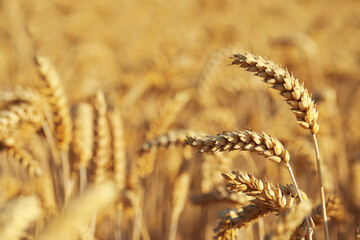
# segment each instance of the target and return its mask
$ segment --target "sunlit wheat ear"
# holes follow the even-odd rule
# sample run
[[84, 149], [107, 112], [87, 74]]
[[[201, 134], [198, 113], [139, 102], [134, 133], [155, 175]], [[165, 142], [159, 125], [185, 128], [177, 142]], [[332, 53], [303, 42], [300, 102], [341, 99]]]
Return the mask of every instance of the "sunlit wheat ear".
[[57, 71], [48, 58], [41, 56], [35, 57], [35, 62], [38, 67], [38, 71], [43, 83], [39, 91], [44, 95], [48, 102], [50, 106], [53, 116], [53, 120], [55, 124], [55, 133], [58, 146], [63, 152], [67, 153], [68, 151], [69, 144], [72, 138], [72, 122], [67, 102], [67, 98], [64, 91], [60, 78]]
[[310, 214], [312, 205], [310, 200], [307, 200], [300, 203], [296, 206], [287, 210], [284, 214], [286, 215], [281, 219], [281, 221], [280, 222], [276, 224], [274, 228], [265, 238], [267, 240], [278, 240], [289, 239], [293, 232], [306, 216]]
[[[238, 171], [234, 171], [231, 173], [223, 173], [223, 177], [228, 181], [227, 186], [231, 191], [238, 192], [242, 192], [249, 196], [255, 198], [250, 201], [252, 204], [237, 210], [224, 210], [218, 215], [219, 221], [216, 228], [214, 230], [216, 234], [215, 239], [231, 239], [230, 233], [233, 230], [239, 229], [246, 226], [250, 223], [256, 221], [260, 218], [265, 216], [270, 213], [279, 213], [293, 207], [299, 201], [295, 187], [291, 185], [284, 186], [280, 184], [277, 188], [271, 181], [257, 179], [251, 174]], [[303, 198], [307, 199], [306, 194], [302, 192]]]
[[110, 128], [107, 116], [108, 108], [106, 100], [103, 91], [98, 91], [96, 95], [94, 100], [95, 116], [95, 124], [94, 122], [95, 130], [95, 141], [94, 156], [93, 160], [95, 164], [94, 181], [98, 183], [105, 180], [108, 176], [108, 169], [110, 161], [111, 155], [111, 135]]
[[322, 175], [320, 155], [316, 134], [319, 130], [318, 115], [318, 111], [315, 103], [312, 99], [311, 95], [307, 89], [291, 74], [286, 70], [280, 67], [274, 63], [257, 55], [249, 53], [237, 54], [233, 55], [233, 60], [232, 65], [238, 65], [243, 68], [246, 68], [247, 71], [256, 72], [256, 76], [263, 78], [265, 82], [271, 84], [274, 89], [278, 90], [292, 108], [291, 109], [295, 115], [300, 126], [306, 129], [310, 129], [311, 131], [315, 147], [316, 160], [320, 186], [320, 193], [323, 211], [324, 226], [325, 232], [324, 230], [325, 239], [329, 240], [329, 234], [327, 222], [325, 202], [325, 193]]
[[111, 205], [114, 201], [116, 196], [116, 192], [114, 183], [109, 181], [105, 181], [92, 186], [88, 187], [84, 194], [76, 197], [70, 200], [68, 204], [63, 213], [49, 222], [42, 231], [39, 235], [38, 239], [41, 240], [54, 239], [52, 240], [73, 239], [77, 235], [80, 230], [90, 223], [94, 215], [97, 211], [101, 211], [105, 208]]
[[233, 54], [234, 61], [231, 63], [234, 65], [238, 65], [248, 71], [257, 73], [254, 75], [264, 78], [264, 82], [271, 84], [274, 89], [279, 91], [281, 95], [285, 98], [288, 104], [292, 107], [291, 109], [295, 115], [300, 126], [307, 129], [310, 129], [313, 134], [317, 133], [319, 129], [319, 125], [317, 121], [318, 116], [318, 112], [316, 105], [308, 91], [295, 77], [286, 70], [274, 63], [257, 55], [249, 53], [245, 53], [244, 55], [240, 54]]
[[239, 151], [251, 151], [256, 152], [264, 157], [277, 163], [281, 163], [285, 164], [289, 162], [290, 156], [288, 152], [280, 142], [275, 138], [268, 135], [264, 133], [258, 133], [254, 131], [250, 130], [244, 130], [246, 131], [228, 132], [221, 133], [216, 136], [204, 136], [196, 137], [188, 136], [186, 142], [190, 146], [202, 152], [232, 151], [238, 150]]
[[30, 224], [36, 220], [41, 214], [41, 210], [39, 202], [37, 198], [33, 196], [22, 196], [11, 200], [7, 203], [5, 205], [0, 213], [0, 239], [14, 240], [19, 239], [24, 235], [24, 231], [28, 228]]

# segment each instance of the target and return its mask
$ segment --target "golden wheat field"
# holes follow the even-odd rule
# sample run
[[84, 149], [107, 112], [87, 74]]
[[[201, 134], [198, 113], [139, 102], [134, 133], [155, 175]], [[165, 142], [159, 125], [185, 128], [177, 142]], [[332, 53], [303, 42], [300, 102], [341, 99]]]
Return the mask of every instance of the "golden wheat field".
[[0, 240], [27, 239], [125, 240], [240, 239], [304, 239], [311, 240], [360, 239], [360, 1], [291, 0], [287, 1], [203, 0], [186, 1], [160, 0], [46, 0], [0, 0]]

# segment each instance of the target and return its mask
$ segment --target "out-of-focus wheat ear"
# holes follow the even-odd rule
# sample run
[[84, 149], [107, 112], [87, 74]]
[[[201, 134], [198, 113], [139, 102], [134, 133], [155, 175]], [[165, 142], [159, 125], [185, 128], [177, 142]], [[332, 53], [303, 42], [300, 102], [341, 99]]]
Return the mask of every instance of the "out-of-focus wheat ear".
[[286, 70], [271, 61], [254, 54], [248, 53], [243, 54], [234, 54], [232, 64], [237, 65], [251, 72], [255, 72], [255, 75], [264, 78], [265, 83], [271, 84], [274, 89], [279, 91], [281, 95], [285, 98], [287, 102], [291, 107], [291, 109], [295, 115], [300, 126], [306, 129], [310, 129], [313, 134], [317, 133], [319, 129], [319, 125], [317, 121], [318, 115], [318, 111], [315, 103], [312, 99], [311, 95], [301, 82]]
[[172, 130], [163, 134], [158, 135], [148, 141], [144, 142], [141, 146], [139, 153], [142, 154], [151, 151], [152, 148], [158, 148], [163, 147], [161, 148], [166, 148], [173, 145], [184, 146], [186, 146], [186, 136], [193, 135], [197, 135], [198, 133], [190, 130], [176, 129], [177, 130]]
[[112, 137], [111, 146], [112, 144], [112, 159], [114, 166], [114, 178], [116, 186], [119, 192], [124, 189], [125, 185], [127, 163], [126, 156], [126, 150], [124, 134], [123, 123], [121, 115], [119, 110], [114, 109], [108, 113], [109, 120]]
[[186, 202], [187, 202], [189, 186], [190, 184], [190, 177], [189, 173], [186, 171], [179, 175], [175, 181], [175, 182], [172, 194], [173, 196], [173, 206], [171, 216], [171, 220], [169, 236], [168, 240], [175, 240], [178, 226], [178, 224], [181, 212], [184, 210]]
[[20, 103], [13, 103], [6, 106], [6, 108], [0, 111], [0, 139], [4, 139], [12, 132], [18, 130], [22, 126], [26, 125], [31, 127], [37, 130], [41, 127], [44, 117], [43, 113], [34, 105], [27, 103], [24, 102]]
[[238, 230], [243, 227], [247, 227], [251, 223], [257, 222], [260, 218], [264, 217], [273, 212], [277, 212], [273, 209], [269, 208], [265, 205], [251, 205], [246, 206], [239, 209], [229, 209], [219, 212], [218, 216], [219, 220], [217, 225], [214, 230], [215, 234], [214, 239], [221, 240], [228, 240], [233, 239], [232, 234], [233, 231]]
[[[35, 56], [35, 62], [37, 65], [38, 72], [42, 81], [42, 85], [39, 89], [40, 93], [44, 96], [50, 106], [50, 109], [53, 116], [53, 120], [55, 127], [55, 136], [57, 145], [60, 150], [60, 158], [62, 163], [63, 181], [64, 203], [66, 203], [71, 183], [70, 176], [70, 169], [68, 157], [68, 151], [72, 136], [72, 121], [65, 93], [58, 73], [49, 58], [42, 56]], [[54, 151], [54, 159], [59, 158]]]
[[33, 158], [31, 154], [21, 147], [20, 148], [17, 144], [11, 145], [4, 145], [1, 142], [0, 145], [4, 146], [0, 146], [1, 151], [4, 151], [11, 158], [20, 163], [21, 167], [28, 173], [30, 177], [38, 177], [42, 175], [43, 174], [43, 170], [38, 162]]
[[[326, 208], [328, 220], [333, 220], [339, 222], [343, 222], [346, 217], [346, 211], [344, 207], [339, 198], [335, 197], [331, 197], [327, 199], [326, 204]], [[312, 208], [311, 215], [313, 219], [315, 225], [318, 226], [322, 225], [324, 222], [322, 216], [322, 204], [320, 204]], [[292, 234], [290, 239], [293, 240], [303, 239], [306, 235], [306, 226], [305, 219], [301, 224], [297, 226], [296, 230]]]
[[284, 214], [286, 214], [285, 215], [280, 222], [276, 224], [274, 228], [270, 233], [266, 235], [265, 239], [268, 240], [272, 239], [274, 240], [278, 240], [289, 239], [294, 231], [297, 227], [303, 220], [306, 216], [310, 214], [312, 207], [311, 201], [310, 200], [306, 200], [306, 201], [301, 202], [296, 206], [287, 210]]
[[41, 208], [39, 202], [37, 198], [33, 196], [21, 196], [7, 202], [3, 208], [0, 214], [0, 239], [15, 240], [20, 239], [24, 234], [24, 232], [29, 225], [37, 219], [41, 214]]
[[164, 132], [168, 131], [171, 125], [172, 124], [173, 124], [176, 119], [178, 115], [183, 109], [192, 96], [192, 92], [187, 90], [186, 90], [176, 94], [174, 98], [168, 101], [166, 101], [164, 106], [161, 110], [159, 114], [150, 124], [150, 128], [146, 136], [147, 139], [151, 139], [155, 136]]
[[54, 185], [56, 186], [57, 182], [53, 183], [53, 177], [49, 174], [43, 174], [43, 175], [34, 179], [36, 188], [36, 191], [38, 196], [41, 201], [41, 204], [47, 215], [47, 217], [55, 215], [60, 207], [62, 203], [62, 201], [61, 196], [56, 195], [55, 192]]
[[76, 164], [79, 171], [80, 180], [80, 192], [83, 193], [85, 189], [87, 181], [87, 174], [86, 170], [93, 155], [94, 137], [94, 113], [92, 105], [88, 103], [82, 102], [77, 105], [75, 112], [73, 137], [72, 142], [73, 150], [78, 160]]
[[95, 140], [94, 152], [94, 156], [93, 160], [95, 164], [94, 175], [94, 181], [97, 183], [104, 181], [108, 176], [108, 168], [110, 163], [111, 153], [111, 136], [109, 123], [107, 117], [107, 112], [108, 110], [106, 100], [103, 91], [98, 91], [96, 95], [94, 100], [95, 116], [95, 120], [94, 124], [95, 134], [94, 140]]
[[247, 205], [251, 199], [252, 198], [248, 196], [243, 193], [237, 192], [229, 192], [225, 187], [221, 186], [215, 188], [209, 192], [198, 194], [191, 197], [191, 199], [192, 203], [202, 205], [221, 202], [227, 202], [236, 204], [242, 206]]
[[39, 107], [43, 107], [44, 105], [42, 99], [43, 99], [41, 94], [35, 89], [31, 88], [25, 88], [20, 86], [16, 86], [15, 89], [7, 90], [1, 90], [0, 93], [0, 107], [2, 108], [9, 104], [24, 102], [31, 104], [33, 104]]
[[78, 234], [79, 231], [85, 226], [90, 223], [96, 211], [100, 211], [114, 203], [117, 194], [114, 183], [110, 181], [105, 181], [94, 186], [89, 186], [86, 190], [84, 194], [76, 197], [70, 200], [62, 215], [55, 218], [48, 223], [48, 224], [39, 235], [38, 239], [41, 240], [53, 239], [54, 240], [71, 239]]
[[35, 62], [38, 67], [38, 71], [43, 83], [40, 89], [39, 88], [40, 93], [44, 95], [50, 105], [53, 116], [53, 120], [55, 124], [55, 133], [58, 146], [63, 152], [67, 153], [68, 151], [69, 144], [72, 138], [72, 122], [70, 113], [65, 92], [58, 73], [55, 68], [47, 57], [39, 56], [35, 56]]

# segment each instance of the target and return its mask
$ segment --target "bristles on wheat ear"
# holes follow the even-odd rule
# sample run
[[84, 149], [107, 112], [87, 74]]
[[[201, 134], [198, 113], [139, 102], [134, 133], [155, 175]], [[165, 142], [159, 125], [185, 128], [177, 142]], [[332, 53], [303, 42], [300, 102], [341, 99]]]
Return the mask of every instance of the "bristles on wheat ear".
[[257, 55], [249, 53], [245, 53], [244, 55], [240, 54], [233, 54], [234, 61], [231, 63], [234, 65], [238, 65], [243, 68], [246, 68], [247, 71], [254, 72], [256, 76], [263, 78], [265, 82], [271, 84], [274, 89], [278, 90], [292, 108], [292, 110], [295, 115], [300, 126], [306, 129], [310, 129], [313, 134], [317, 133], [319, 129], [319, 125], [317, 121], [318, 116], [318, 112], [316, 105], [308, 91], [294, 76], [284, 69], [272, 62]]

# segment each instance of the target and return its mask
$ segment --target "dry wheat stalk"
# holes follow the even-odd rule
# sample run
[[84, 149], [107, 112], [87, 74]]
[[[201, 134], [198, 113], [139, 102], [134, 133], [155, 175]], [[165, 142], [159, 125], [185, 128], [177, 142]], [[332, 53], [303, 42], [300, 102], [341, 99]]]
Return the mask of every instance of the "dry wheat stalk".
[[[343, 221], [345, 217], [345, 210], [339, 198], [333, 197], [327, 199], [326, 204], [326, 208], [328, 220], [332, 220], [333, 219], [339, 221]], [[311, 214], [312, 217], [316, 226], [321, 226], [324, 222], [322, 216], [322, 204], [318, 205], [312, 209]], [[290, 240], [298, 240], [303, 239], [306, 235], [306, 224], [304, 220], [296, 229], [291, 236]]]
[[38, 71], [40, 76], [43, 81], [43, 86], [39, 89], [40, 93], [44, 95], [50, 105], [51, 110], [54, 118], [53, 118], [55, 125], [55, 133], [57, 141], [58, 146], [63, 152], [67, 153], [68, 151], [69, 144], [72, 138], [72, 123], [69, 109], [67, 103], [67, 99], [59, 76], [57, 71], [48, 58], [41, 56], [36, 56], [35, 61], [38, 66]]
[[275, 138], [270, 136], [265, 133], [261, 133], [261, 134], [251, 130], [247, 130], [243, 131], [231, 132], [226, 132], [216, 135], [218, 136], [187, 137], [186, 143], [200, 152], [206, 152], [229, 151], [237, 150], [244, 151], [251, 151], [256, 152], [264, 157], [277, 163], [282, 163], [286, 166], [290, 159], [290, 156], [288, 152], [280, 142]]
[[356, 225], [355, 236], [355, 240], [359, 240], [360, 238], [360, 224], [358, 224]]
[[306, 200], [306, 201], [301, 202], [296, 206], [287, 210], [284, 214], [286, 214], [285, 215], [280, 222], [275, 225], [275, 229], [270, 232], [265, 238], [267, 240], [273, 239], [274, 240], [278, 240], [289, 239], [292, 234], [296, 228], [308, 214], [310, 214], [312, 207], [311, 201], [310, 200]]
[[190, 181], [190, 177], [189, 173], [186, 171], [182, 173], [176, 178], [172, 194], [173, 196], [173, 206], [171, 216], [171, 220], [169, 236], [168, 240], [175, 240], [176, 238], [177, 229], [180, 216], [181, 212], [184, 210], [186, 202], [187, 202], [188, 193]]
[[94, 215], [98, 211], [100, 211], [109, 206], [114, 202], [116, 196], [116, 192], [114, 183], [110, 181], [104, 181], [88, 188], [83, 195], [75, 197], [74, 199], [71, 199], [64, 211], [64, 213], [51, 221], [48, 224], [39, 235], [38, 239], [40, 240], [55, 239], [53, 240], [62, 239], [71, 239], [82, 229], [91, 221]]
[[60, 205], [58, 199], [58, 204], [56, 198], [60, 196], [55, 196], [55, 191], [54, 186], [57, 182], [53, 183], [53, 177], [49, 174], [43, 174], [43, 175], [34, 179], [34, 183], [36, 187], [36, 192], [41, 202], [41, 204], [47, 216], [51, 216], [57, 213], [57, 211]]
[[308, 91], [296, 78], [286, 70], [280, 67], [274, 63], [257, 55], [249, 53], [245, 53], [244, 55], [240, 54], [233, 54], [234, 61], [231, 63], [234, 65], [238, 65], [243, 68], [246, 68], [247, 71], [256, 72], [256, 76], [263, 78], [265, 82], [271, 84], [273, 88], [279, 91], [282, 96], [286, 98], [287, 103], [292, 107], [292, 110], [295, 115], [300, 126], [307, 129], [310, 129], [313, 134], [317, 133], [319, 129], [319, 125], [317, 121], [318, 116], [318, 112], [316, 105]]
[[166, 148], [172, 145], [177, 145], [184, 146], [186, 145], [185, 140], [186, 136], [193, 134], [196, 134], [196, 132], [189, 130], [172, 130], [168, 132], [160, 135], [159, 135], [148, 141], [143, 143], [139, 152], [141, 154], [151, 151], [152, 148], [159, 148], [161, 147]]
[[108, 168], [110, 163], [111, 153], [111, 135], [109, 123], [107, 117], [107, 105], [105, 97], [103, 91], [98, 91], [96, 95], [94, 104], [95, 112], [95, 138], [94, 158], [93, 160], [95, 164], [94, 181], [96, 182], [100, 182], [106, 179], [108, 174]]
[[41, 214], [41, 210], [39, 202], [37, 198], [33, 196], [21, 196], [17, 198], [10, 200], [5, 206], [0, 213], [0, 239], [15, 240], [20, 239], [24, 235], [24, 231], [29, 227], [30, 223], [36, 220]]

